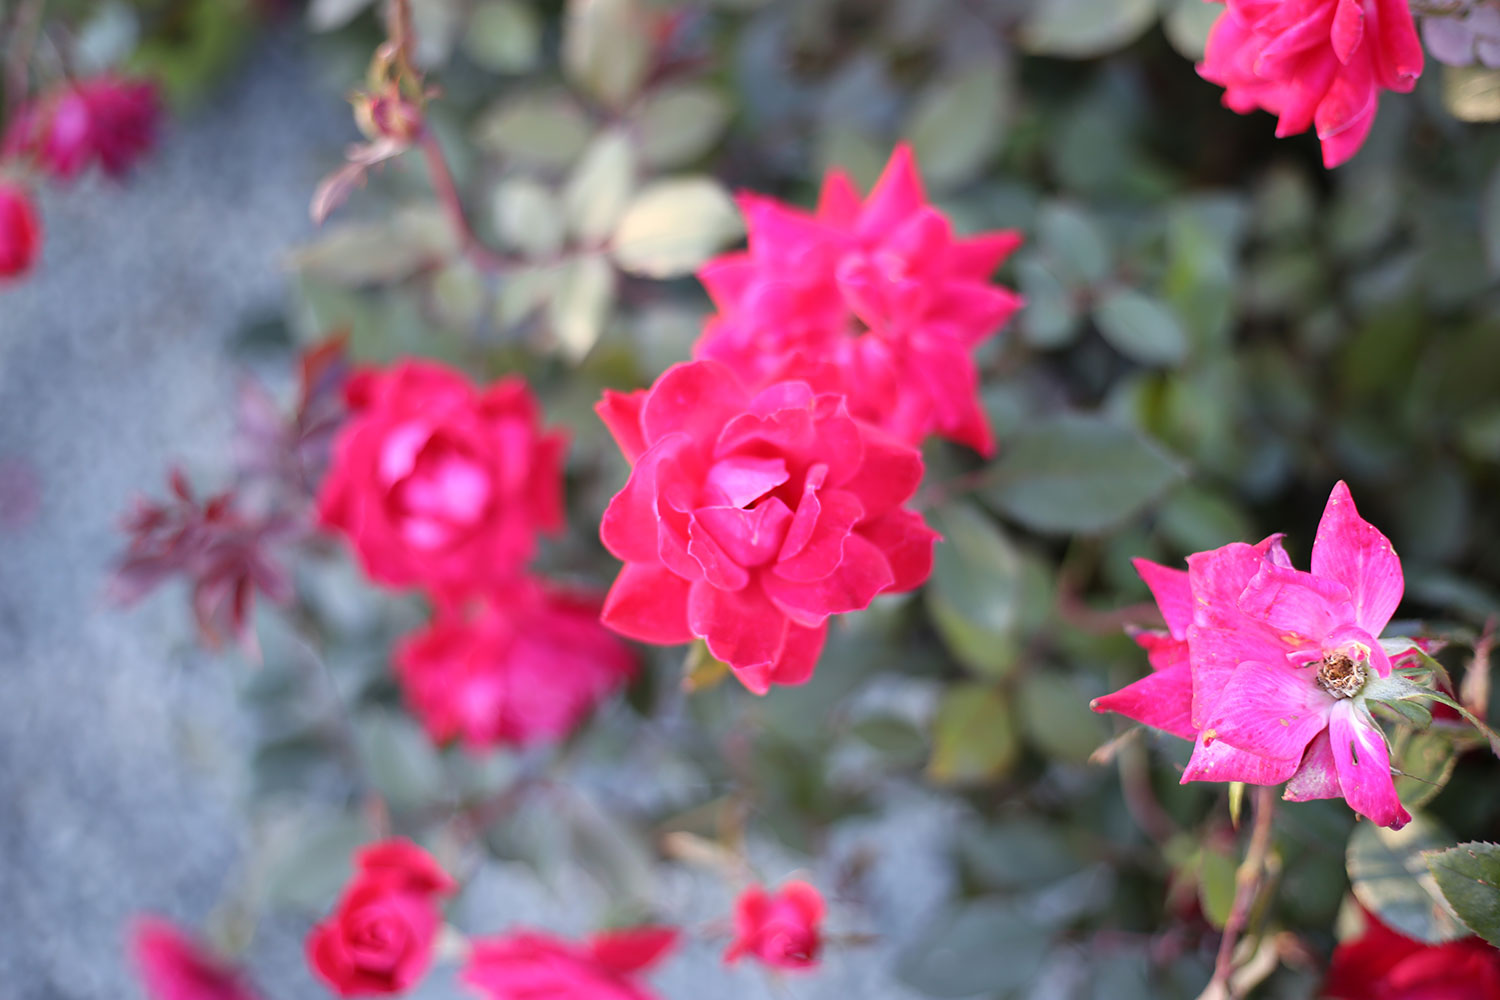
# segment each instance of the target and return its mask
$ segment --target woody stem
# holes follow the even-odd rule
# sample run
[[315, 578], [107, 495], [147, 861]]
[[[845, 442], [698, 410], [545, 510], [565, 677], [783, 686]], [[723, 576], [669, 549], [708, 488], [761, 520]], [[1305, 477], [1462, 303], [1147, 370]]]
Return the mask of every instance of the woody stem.
[[1235, 996], [1231, 980], [1234, 969], [1234, 954], [1239, 937], [1244, 930], [1255, 902], [1262, 887], [1271, 845], [1276, 802], [1275, 786], [1261, 786], [1256, 789], [1254, 809], [1255, 817], [1250, 840], [1244, 859], [1236, 872], [1236, 892], [1220, 943], [1212, 979], [1198, 1000], [1234, 1000]]

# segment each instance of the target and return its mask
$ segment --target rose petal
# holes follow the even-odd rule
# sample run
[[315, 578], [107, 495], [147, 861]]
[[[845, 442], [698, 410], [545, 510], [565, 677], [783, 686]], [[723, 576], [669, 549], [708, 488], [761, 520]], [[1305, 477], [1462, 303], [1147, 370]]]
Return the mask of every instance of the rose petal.
[[606, 597], [601, 619], [606, 626], [627, 637], [646, 642], [671, 645], [691, 641], [695, 633], [689, 626], [687, 611], [690, 583], [658, 564], [650, 563], [625, 563]]
[[1405, 587], [1400, 561], [1388, 539], [1377, 529], [1359, 516], [1346, 484], [1341, 481], [1333, 489], [1318, 528], [1311, 559], [1313, 575], [1338, 581], [1347, 588], [1353, 605], [1355, 622], [1372, 636], [1379, 637], [1399, 605]]
[[1334, 706], [1329, 727], [1334, 761], [1344, 798], [1354, 810], [1378, 825], [1398, 830], [1411, 820], [1410, 814], [1402, 807], [1394, 786], [1384, 735], [1365, 709], [1357, 707], [1353, 699], [1343, 699]]

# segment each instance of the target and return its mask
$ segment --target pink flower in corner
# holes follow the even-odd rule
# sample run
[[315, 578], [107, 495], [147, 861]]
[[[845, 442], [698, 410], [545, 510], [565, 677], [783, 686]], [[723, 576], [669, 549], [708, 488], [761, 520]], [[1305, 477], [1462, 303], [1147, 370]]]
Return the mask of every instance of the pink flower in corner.
[[1277, 136], [1291, 136], [1314, 126], [1321, 141], [1325, 165], [1331, 169], [1349, 160], [1361, 147], [1373, 125], [1381, 89], [1409, 93], [1423, 70], [1424, 57], [1407, 0], [1227, 0], [1227, 7], [1212, 30], [1199, 72], [1205, 79], [1225, 87], [1224, 104], [1241, 115], [1259, 109], [1279, 116]]
[[972, 349], [1003, 326], [1022, 303], [1015, 293], [988, 283], [993, 271], [1021, 242], [1011, 230], [958, 239], [946, 217], [927, 202], [910, 148], [898, 147], [869, 197], [862, 201], [848, 176], [835, 170], [826, 177], [816, 215], [756, 194], [739, 199], [749, 230], [749, 250], [711, 260], [698, 274], [719, 309], [695, 349], [695, 356], [726, 362], [754, 389], [789, 378], [808, 380], [816, 389], [848, 394], [851, 412], [914, 445], [933, 432], [989, 454], [995, 445], [979, 401]]
[[257, 995], [241, 972], [210, 953], [195, 939], [169, 922], [153, 916], [144, 916], [137, 919], [130, 933], [130, 950], [146, 995], [152, 1000], [257, 1000]]
[[817, 965], [822, 944], [821, 927], [825, 911], [823, 898], [816, 888], [805, 882], [791, 881], [772, 895], [756, 884], [745, 890], [736, 902], [734, 915], [735, 937], [725, 954], [725, 961], [732, 963], [749, 955], [772, 967], [784, 969], [806, 969]]
[[520, 931], [501, 937], [476, 940], [460, 978], [488, 1000], [655, 1000], [655, 996], [635, 979], [662, 961], [676, 945], [678, 931], [664, 927], [642, 927], [599, 934], [584, 944], [577, 944], [534, 931]]
[[[1395, 793], [1385, 736], [1366, 707], [1364, 688], [1371, 676], [1388, 677], [1392, 665], [1378, 638], [1398, 605], [1404, 588], [1400, 562], [1386, 537], [1358, 515], [1346, 485], [1335, 486], [1316, 534], [1310, 573], [1293, 569], [1277, 535], [1255, 546], [1238, 543], [1190, 556], [1185, 591], [1178, 572], [1152, 566], [1148, 580], [1163, 607], [1171, 631], [1165, 642], [1185, 642], [1191, 684], [1185, 720], [1180, 646], [1165, 646], [1155, 674], [1095, 703], [1096, 710], [1112, 710], [1196, 741], [1183, 781], [1239, 781], [1263, 785], [1289, 782], [1285, 795], [1290, 800], [1343, 797], [1355, 811], [1384, 826], [1399, 828], [1410, 819]], [[1152, 702], [1153, 684], [1162, 691], [1161, 701]]]
[[597, 409], [634, 468], [602, 518], [601, 537], [607, 549], [626, 563], [606, 599], [602, 621], [621, 634], [650, 643], [676, 644], [700, 637], [752, 692], [765, 693], [772, 684], [803, 684], [813, 673], [831, 615], [865, 608], [877, 594], [913, 589], [930, 575], [935, 534], [918, 513], [902, 507], [919, 485], [924, 464], [917, 450], [850, 416], [844, 396], [816, 392], [804, 382], [783, 382], [752, 394], [727, 367], [711, 360], [680, 364], [666, 371], [650, 390], [627, 395], [609, 392]]

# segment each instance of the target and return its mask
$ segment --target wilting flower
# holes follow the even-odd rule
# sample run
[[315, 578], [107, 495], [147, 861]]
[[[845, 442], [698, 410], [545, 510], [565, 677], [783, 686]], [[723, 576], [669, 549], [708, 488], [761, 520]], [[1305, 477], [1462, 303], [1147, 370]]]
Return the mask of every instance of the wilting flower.
[[558, 740], [568, 735], [598, 702], [625, 683], [637, 668], [631, 649], [599, 624], [600, 600], [568, 593], [526, 578], [490, 595], [474, 606], [440, 611], [435, 623], [400, 642], [395, 655], [398, 676], [411, 709], [434, 741], [441, 743], [457, 739], [473, 750]]
[[1388, 677], [1393, 667], [1379, 637], [1399, 603], [1404, 588], [1400, 562], [1386, 537], [1357, 514], [1346, 485], [1340, 482], [1329, 499], [1313, 547], [1311, 572], [1294, 570], [1276, 535], [1255, 546], [1238, 543], [1190, 556], [1187, 574], [1143, 562], [1138, 565], [1161, 606], [1170, 631], [1146, 637], [1155, 673], [1095, 703], [1096, 710], [1117, 712], [1196, 741], [1182, 780], [1238, 781], [1264, 785], [1289, 781], [1285, 797], [1294, 801], [1342, 796], [1354, 810], [1383, 826], [1398, 828], [1410, 819], [1395, 793], [1385, 736], [1368, 709], [1365, 685], [1374, 677]]
[[1432, 946], [1400, 935], [1367, 912], [1363, 934], [1341, 944], [1335, 950], [1321, 995], [1332, 1000], [1500, 1000], [1500, 951], [1477, 938], [1467, 938]]
[[95, 162], [111, 177], [121, 177], [154, 144], [161, 108], [154, 83], [107, 74], [66, 84], [21, 111], [6, 138], [6, 152], [34, 159], [41, 168], [59, 180], [70, 180]]
[[405, 992], [423, 976], [430, 963], [433, 945], [442, 923], [437, 900], [455, 890], [455, 883], [427, 853], [406, 840], [389, 840], [363, 848], [356, 856], [356, 875], [328, 919], [314, 928], [306, 941], [308, 961], [324, 982], [342, 997]]
[[1227, 7], [1211, 31], [1199, 75], [1225, 88], [1224, 104], [1241, 115], [1259, 109], [1278, 115], [1277, 137], [1291, 136], [1314, 126], [1321, 141], [1325, 166], [1333, 168], [1351, 159], [1366, 139], [1374, 120], [1381, 90], [1410, 92], [1423, 69], [1423, 54], [1407, 0], [1227, 0]]
[[777, 893], [769, 894], [760, 886], [751, 886], [742, 893], [736, 903], [734, 917], [735, 937], [725, 954], [726, 961], [734, 962], [747, 955], [755, 958], [770, 966], [785, 969], [805, 969], [817, 965], [822, 943], [821, 928], [825, 910], [824, 901], [816, 888], [803, 881], [787, 882]]
[[457, 371], [426, 361], [403, 361], [384, 371], [365, 369], [349, 378], [346, 394], [352, 413], [338, 434], [332, 466], [319, 494], [321, 522], [345, 533], [372, 579], [391, 586], [425, 585], [442, 598], [462, 597], [511, 578], [534, 552], [537, 533], [562, 529], [562, 458], [566, 445], [563, 434], [541, 430], [538, 406], [525, 381], [505, 378], [479, 391]]
[[600, 535], [608, 550], [626, 563], [607, 597], [602, 620], [621, 634], [648, 642], [674, 644], [702, 637], [715, 657], [728, 664], [751, 691], [764, 694], [772, 684], [800, 684], [812, 676], [830, 615], [865, 608], [877, 594], [914, 589], [930, 575], [934, 535], [919, 514], [902, 507], [922, 479], [923, 463], [917, 450], [850, 416], [844, 396], [816, 393], [803, 382], [784, 382], [753, 394], [721, 363], [702, 361], [673, 366], [649, 390], [627, 395], [609, 392], [596, 408], [633, 466], [631, 477], [604, 514]]
[[256, 994], [241, 972], [210, 953], [191, 936], [163, 919], [145, 915], [137, 919], [130, 933], [130, 951], [147, 997], [151, 1000], [256, 1000]]
[[505, 936], [474, 941], [470, 957], [461, 974], [463, 981], [489, 1000], [655, 1000], [653, 993], [638, 983], [636, 978], [664, 959], [676, 943], [677, 931], [669, 927], [644, 927], [600, 934], [581, 945], [534, 931], [518, 931]]
[[232, 635], [255, 656], [256, 644], [250, 618], [254, 596], [258, 591], [274, 602], [285, 603], [292, 595], [291, 583], [273, 550], [297, 532], [296, 526], [279, 516], [255, 517], [238, 510], [233, 493], [225, 492], [200, 501], [179, 470], [170, 475], [171, 499], [165, 502], [139, 500], [122, 523], [131, 540], [112, 577], [111, 596], [122, 605], [134, 603], [169, 579], [180, 576], [190, 583], [195, 620], [203, 640], [214, 647]]
[[932, 432], [990, 454], [994, 440], [979, 402], [972, 349], [1004, 325], [1022, 302], [1014, 293], [988, 283], [993, 271], [1021, 241], [1013, 231], [957, 239], [946, 216], [927, 203], [910, 148], [898, 147], [868, 199], [862, 201], [848, 176], [835, 170], [826, 177], [816, 215], [762, 196], [745, 194], [740, 200], [749, 233], [749, 251], [722, 256], [708, 263], [698, 274], [719, 309], [695, 349], [696, 356], [726, 362], [752, 389], [790, 378], [809, 381], [816, 389], [846, 393], [852, 415], [877, 424], [913, 445]]
[[42, 235], [40, 219], [28, 191], [18, 184], [0, 181], [0, 282], [26, 274], [32, 267], [40, 250]]

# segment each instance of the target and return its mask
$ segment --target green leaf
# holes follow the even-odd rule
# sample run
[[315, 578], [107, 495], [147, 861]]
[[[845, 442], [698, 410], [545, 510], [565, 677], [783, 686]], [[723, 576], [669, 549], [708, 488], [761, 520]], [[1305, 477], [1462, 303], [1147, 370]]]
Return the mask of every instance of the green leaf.
[[656, 182], [639, 193], [626, 210], [610, 242], [614, 259], [623, 270], [640, 277], [667, 278], [689, 274], [742, 232], [741, 218], [730, 196], [718, 182], [705, 177], [689, 177]]
[[475, 125], [474, 140], [483, 150], [503, 156], [518, 164], [555, 168], [566, 167], [576, 160], [589, 140], [592, 130], [587, 117], [572, 96], [559, 89], [546, 89], [521, 94], [497, 104], [482, 114]]
[[1346, 865], [1354, 894], [1358, 901], [1393, 929], [1423, 942], [1434, 944], [1464, 936], [1468, 932], [1449, 908], [1424, 860], [1423, 853], [1440, 848], [1452, 839], [1426, 815], [1416, 814], [1407, 826], [1398, 831], [1368, 823], [1359, 824], [1350, 838], [1346, 853]]
[[920, 98], [906, 127], [906, 135], [927, 180], [936, 187], [956, 186], [973, 179], [994, 152], [1002, 136], [1004, 124], [1003, 80], [998, 59], [986, 58], [939, 82]]
[[563, 210], [553, 191], [531, 177], [515, 177], [499, 182], [493, 191], [491, 204], [492, 220], [502, 246], [518, 251], [532, 258], [546, 258], [558, 253], [564, 244], [565, 236]]
[[986, 887], [1011, 890], [1039, 887], [1079, 871], [1084, 865], [1070, 846], [1067, 830], [1032, 818], [1017, 818], [986, 827], [966, 826], [961, 829], [957, 844], [960, 856], [966, 868]]
[[642, 160], [647, 166], [659, 169], [675, 167], [694, 161], [708, 152], [719, 139], [732, 114], [731, 106], [719, 90], [700, 84], [667, 85], [652, 92], [643, 100], [635, 122]]
[[1062, 202], [1048, 202], [1039, 212], [1037, 222], [1038, 246], [1052, 264], [1052, 273], [1067, 286], [1076, 288], [1092, 286], [1104, 280], [1112, 269], [1112, 254], [1106, 234], [1093, 218], [1076, 206]]
[[1420, 732], [1408, 727], [1401, 727], [1393, 742], [1391, 756], [1393, 770], [1397, 772], [1395, 786], [1399, 799], [1411, 810], [1424, 805], [1439, 793], [1451, 777], [1456, 765], [1457, 755], [1452, 737], [1437, 731]]
[[589, 255], [576, 258], [562, 267], [556, 278], [557, 284], [549, 302], [549, 316], [555, 338], [567, 357], [576, 362], [589, 353], [597, 342], [602, 332], [614, 300], [616, 279], [615, 272], [601, 255]]
[[563, 204], [569, 230], [583, 246], [592, 248], [599, 245], [609, 237], [624, 211], [635, 184], [635, 152], [629, 139], [621, 129], [610, 129], [597, 135], [580, 158], [563, 191]]
[[1007, 674], [1015, 661], [1015, 630], [1022, 585], [1020, 556], [992, 519], [971, 504], [957, 503], [932, 511], [928, 521], [944, 538], [935, 548], [933, 573], [923, 594], [934, 623], [948, 648], [964, 665], [985, 675]]
[[1170, 7], [1163, 19], [1163, 27], [1168, 40], [1182, 56], [1195, 62], [1203, 58], [1210, 30], [1222, 14], [1222, 8], [1197, 0], [1166, 0]]
[[898, 957], [896, 975], [907, 984], [931, 997], [956, 998], [999, 995], [1025, 987], [1038, 972], [1052, 944], [1052, 934], [1022, 900], [990, 898], [967, 903], [939, 919]]
[[1029, 345], [1044, 350], [1057, 349], [1072, 343], [1080, 330], [1079, 311], [1072, 292], [1053, 272], [1046, 261], [1037, 255], [1027, 255], [1018, 260], [1016, 267], [1019, 289], [1027, 302], [1019, 317], [1019, 328]]
[[1241, 510], [1224, 498], [1197, 486], [1188, 483], [1171, 494], [1163, 503], [1158, 518], [1159, 530], [1181, 550], [1187, 552], [1206, 551], [1234, 541], [1242, 541], [1250, 538], [1252, 526]]
[[981, 495], [1006, 515], [1035, 530], [1059, 533], [1098, 533], [1122, 523], [1138, 513], [1185, 475], [1181, 464], [1156, 443], [1131, 429], [1094, 416], [1065, 415], [1038, 422], [1014, 436], [1003, 450]]
[[1035, 5], [1020, 29], [1021, 46], [1034, 54], [1078, 58], [1090, 58], [1122, 48], [1132, 42], [1155, 22], [1157, 11], [1157, 0], [1045, 0]]
[[1469, 929], [1494, 946], [1500, 947], [1500, 846], [1491, 843], [1469, 842], [1426, 856], [1427, 865], [1447, 901]]
[[1080, 764], [1087, 762], [1093, 752], [1110, 738], [1111, 730], [1107, 719], [1089, 709], [1089, 699], [1067, 674], [1047, 671], [1034, 671], [1023, 678], [1018, 694], [1018, 713], [1028, 742], [1049, 758]]
[[1238, 864], [1233, 854], [1227, 851], [1206, 847], [1201, 852], [1198, 869], [1198, 896], [1205, 916], [1214, 927], [1223, 930], [1231, 913], [1236, 892], [1236, 876]]
[[934, 726], [934, 750], [927, 771], [932, 780], [946, 784], [966, 784], [992, 781], [1008, 773], [1015, 762], [1020, 750], [1008, 703], [1003, 692], [984, 685], [962, 684], [949, 688], [940, 704]]
[[367, 823], [359, 816], [336, 814], [311, 814], [293, 818], [270, 837], [261, 860], [264, 865], [262, 878], [258, 882], [267, 902], [273, 906], [323, 912], [328, 909], [351, 874], [353, 852], [373, 838]]
[[535, 12], [528, 5], [517, 0], [482, 0], [469, 15], [467, 28], [461, 44], [464, 52], [476, 65], [491, 72], [515, 74], [527, 72], [535, 67], [540, 55], [542, 25]]
[[358, 286], [395, 283], [441, 263], [458, 252], [458, 243], [451, 226], [440, 208], [433, 204], [405, 207], [383, 221], [343, 223], [327, 227], [318, 239], [295, 250], [291, 257], [291, 266], [307, 275], [339, 285]]
[[1107, 293], [1094, 308], [1093, 318], [1105, 340], [1121, 353], [1142, 364], [1160, 366], [1177, 366], [1185, 359], [1188, 347], [1187, 336], [1174, 312], [1159, 299], [1130, 289], [1119, 289]]
[[608, 106], [618, 109], [627, 105], [638, 93], [650, 68], [652, 54], [649, 15], [639, 0], [569, 0], [564, 27], [562, 50], [563, 68], [570, 81]]
[[881, 715], [862, 720], [851, 727], [851, 734], [881, 754], [890, 763], [897, 766], [907, 766], [921, 763], [927, 756], [927, 741], [921, 732], [908, 721], [892, 715]]
[[359, 716], [355, 721], [355, 734], [362, 766], [370, 782], [391, 808], [397, 812], [412, 810], [439, 800], [443, 791], [443, 772], [437, 752], [428, 738], [408, 716], [386, 711], [372, 711]]

